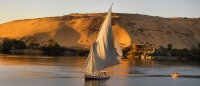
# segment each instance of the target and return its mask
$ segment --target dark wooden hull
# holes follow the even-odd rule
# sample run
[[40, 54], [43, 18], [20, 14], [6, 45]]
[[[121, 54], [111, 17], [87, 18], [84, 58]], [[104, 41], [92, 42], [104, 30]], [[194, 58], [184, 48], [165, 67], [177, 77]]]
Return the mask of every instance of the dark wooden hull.
[[100, 80], [109, 79], [111, 77], [107, 76], [96, 76], [85, 74], [85, 80]]

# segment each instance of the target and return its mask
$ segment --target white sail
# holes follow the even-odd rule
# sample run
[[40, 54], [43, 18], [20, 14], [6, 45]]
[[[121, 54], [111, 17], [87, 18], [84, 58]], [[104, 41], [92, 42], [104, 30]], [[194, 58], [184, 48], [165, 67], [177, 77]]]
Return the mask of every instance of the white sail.
[[116, 50], [118, 55], [122, 57], [123, 56], [122, 49], [121, 49], [119, 41], [117, 35], [116, 36]]
[[93, 44], [93, 45], [88, 56], [88, 59], [87, 60], [84, 69], [85, 67], [85, 72], [92, 72], [99, 71], [108, 67], [113, 66], [119, 64], [120, 64], [120, 63], [117, 57], [115, 48], [114, 47], [113, 35], [111, 23], [111, 8], [110, 8], [108, 13], [101, 27], [97, 37], [94, 43]]
[[94, 67], [95, 67], [94, 64], [94, 57], [93, 59], [94, 55], [93, 57], [94, 54], [93, 49], [93, 45], [88, 56], [86, 63], [85, 62], [84, 72], [88, 73], [95, 72], [96, 71]]

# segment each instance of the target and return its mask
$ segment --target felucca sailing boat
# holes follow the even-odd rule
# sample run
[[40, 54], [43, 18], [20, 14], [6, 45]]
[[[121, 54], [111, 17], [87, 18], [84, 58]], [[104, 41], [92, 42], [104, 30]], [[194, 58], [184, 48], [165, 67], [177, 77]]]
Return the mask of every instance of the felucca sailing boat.
[[[109, 75], [109, 73], [113, 67], [114, 66], [120, 64], [120, 60], [118, 59], [117, 54], [119, 54], [119, 56], [122, 56], [121, 48], [118, 47], [120, 46], [119, 43], [118, 38], [116, 37], [116, 45], [116, 51], [114, 45], [113, 34], [111, 20], [111, 16], [112, 4], [105, 19], [100, 29], [95, 41], [94, 41], [87, 59], [84, 67], [85, 79], [106, 79], [110, 78]], [[108, 69], [107, 70], [107, 71], [104, 70]]]

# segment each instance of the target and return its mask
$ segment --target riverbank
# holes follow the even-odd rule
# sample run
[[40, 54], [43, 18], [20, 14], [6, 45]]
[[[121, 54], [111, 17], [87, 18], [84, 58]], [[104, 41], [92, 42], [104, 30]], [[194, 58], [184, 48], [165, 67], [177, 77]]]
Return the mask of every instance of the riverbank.
[[[90, 51], [86, 49], [82, 49], [78, 48], [79, 49], [73, 48], [62, 48], [62, 50], [58, 53], [60, 54], [51, 54], [45, 53], [45, 52], [38, 49], [33, 50], [31, 49], [25, 49], [21, 50], [13, 49], [8, 52], [7, 52], [4, 54], [9, 54], [24, 55], [43, 55], [58, 56], [87, 56], [89, 52]], [[0, 52], [0, 53], [4, 53], [4, 52]]]
[[44, 52], [39, 50], [32, 50], [28, 49], [24, 49], [22, 50], [10, 50], [10, 54], [25, 54], [29, 55], [27, 54], [32, 55], [32, 54], [35, 55], [40, 55], [44, 54]]

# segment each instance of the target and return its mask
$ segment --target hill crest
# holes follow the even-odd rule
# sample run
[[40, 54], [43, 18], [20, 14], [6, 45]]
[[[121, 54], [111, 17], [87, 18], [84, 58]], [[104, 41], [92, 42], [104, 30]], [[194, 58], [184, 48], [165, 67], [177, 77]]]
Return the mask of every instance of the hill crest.
[[[200, 41], [200, 18], [178, 18], [180, 17], [172, 18], [164, 18], [156, 16], [152, 16], [136, 14], [134, 14], [112, 13], [112, 26], [115, 33], [117, 33], [113, 35], [118, 35], [121, 46], [126, 47], [133, 43], [143, 42], [147, 42], [167, 47], [167, 44], [172, 44], [174, 48], [186, 48], [190, 49], [192, 47], [196, 47]], [[43, 44], [47, 41], [51, 39], [55, 40], [57, 42], [62, 46], [71, 47], [91, 47], [92, 43], [95, 38], [98, 31], [106, 15], [105, 13], [77, 14], [71, 14], [62, 16], [50, 17], [31, 19], [18, 20], [0, 24], [0, 39], [7, 38], [7, 37], [12, 38], [20, 38], [24, 37], [33, 36], [36, 38], [38, 43]]]

